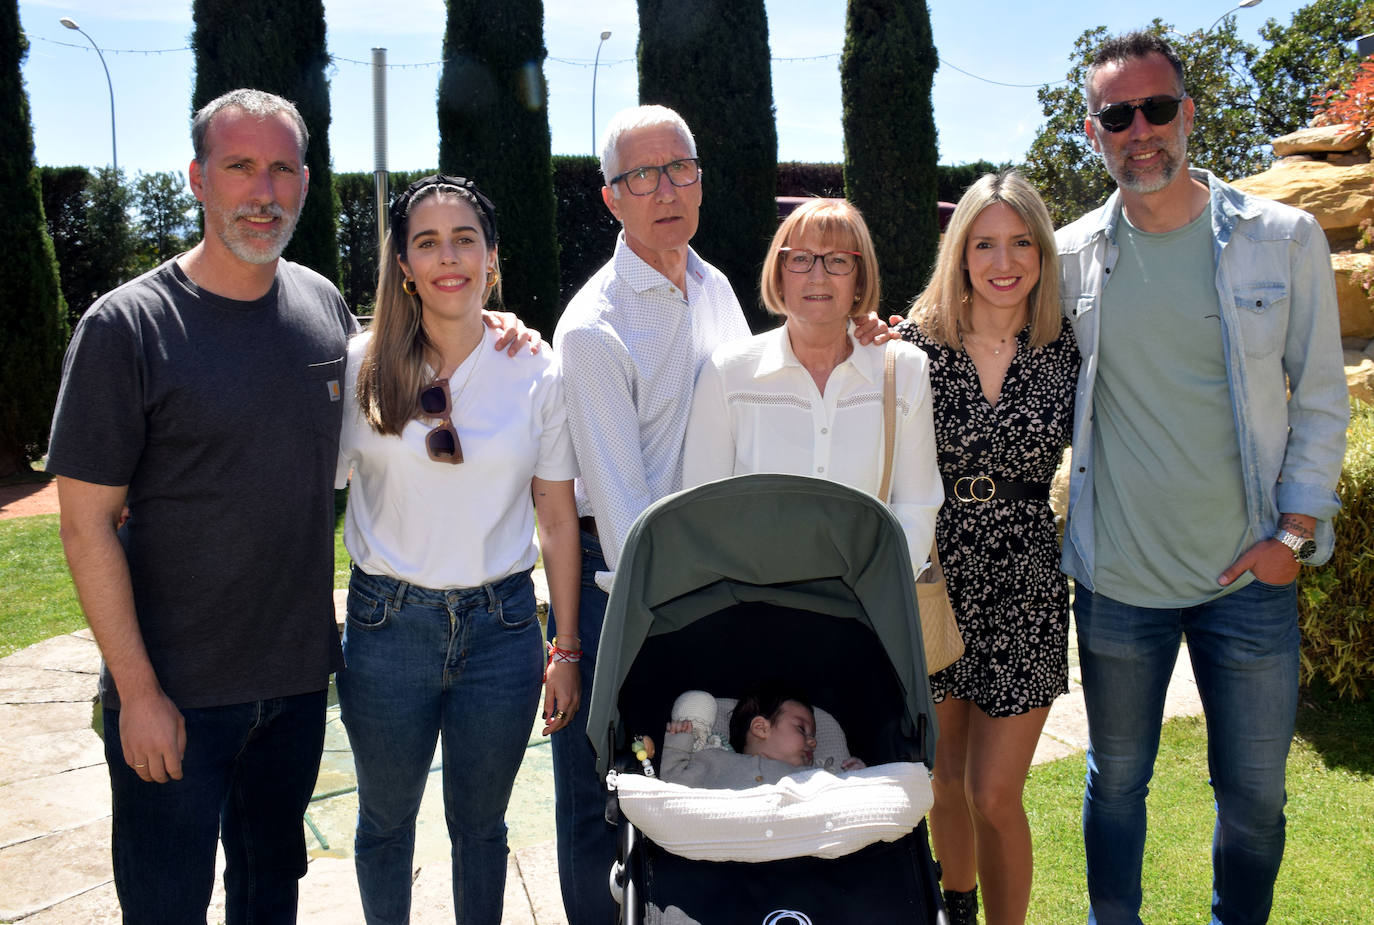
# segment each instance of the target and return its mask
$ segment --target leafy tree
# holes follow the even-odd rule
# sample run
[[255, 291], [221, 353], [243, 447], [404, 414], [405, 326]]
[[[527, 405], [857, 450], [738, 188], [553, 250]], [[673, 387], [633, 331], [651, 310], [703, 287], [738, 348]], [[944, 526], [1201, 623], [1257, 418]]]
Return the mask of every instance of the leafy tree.
[[586, 155], [561, 155], [553, 157], [555, 194], [557, 201], [557, 223], [559, 243], [560, 297], [564, 305], [607, 260], [613, 249], [620, 225], [604, 206], [600, 193], [603, 181], [599, 166], [599, 158]]
[[136, 241], [128, 222], [133, 194], [123, 185], [123, 176], [106, 167], [93, 172], [83, 167], [53, 168], [43, 167], [40, 172], [47, 231], [52, 239], [61, 273], [61, 286], [67, 306], [67, 321], [72, 327], [96, 299], [129, 279], [138, 272]]
[[[1167, 37], [1184, 64], [1186, 90], [1195, 103], [1197, 116], [1188, 144], [1189, 164], [1211, 170], [1223, 179], [1236, 179], [1264, 169], [1270, 161], [1265, 135], [1253, 117], [1254, 89], [1248, 70], [1259, 52], [1237, 37], [1233, 19], [1210, 33], [1179, 34], [1157, 18], [1148, 28]], [[1028, 153], [1025, 173], [1045, 198], [1055, 224], [1061, 225], [1100, 205], [1116, 187], [1091, 146], [1084, 129], [1087, 106], [1083, 90], [1088, 63], [1108, 34], [1103, 26], [1083, 32], [1075, 42], [1066, 82], [1040, 88], [1037, 95], [1046, 119]]]
[[106, 289], [104, 278], [93, 265], [90, 253], [90, 232], [88, 219], [86, 190], [92, 176], [85, 167], [39, 167], [46, 228], [53, 243], [60, 271], [60, 286], [66, 303], [68, 324], [73, 326], [89, 305]]
[[985, 174], [998, 172], [1011, 166], [1010, 164], [995, 164], [981, 159], [974, 162], [955, 165], [940, 165], [937, 169], [937, 195], [940, 202], [957, 203], [968, 188]]
[[[1296, 12], [1287, 28], [1271, 18], [1260, 31], [1268, 45], [1263, 51], [1237, 37], [1235, 17], [1228, 17], [1217, 30], [1179, 34], [1158, 18], [1148, 28], [1167, 37], [1184, 63], [1187, 88], [1196, 105], [1197, 117], [1188, 147], [1190, 163], [1210, 170], [1228, 181], [1266, 169], [1272, 159], [1266, 142], [1306, 125], [1314, 96], [1342, 84], [1353, 73], [1356, 57], [1346, 45], [1351, 39], [1374, 28], [1374, 6], [1366, 0], [1315, 0]], [[1082, 88], [1088, 59], [1109, 33], [1102, 26], [1085, 31], [1075, 43], [1066, 83], [1044, 86], [1037, 92], [1046, 120], [1027, 155], [1026, 173], [1044, 196], [1056, 223], [1063, 224], [1101, 203], [1115, 187], [1091, 150], [1082, 126], [1086, 111]]]
[[777, 179], [777, 137], [773, 103], [767, 17], [762, 0], [700, 0], [686, 4], [672, 0], [639, 0], [639, 98], [642, 103], [667, 105], [680, 113], [692, 129], [702, 163], [704, 192], [699, 231], [692, 246], [726, 275], [755, 330], [776, 324], [758, 306], [758, 278], [767, 245], [778, 224], [774, 192]]
[[6, 140], [0, 148], [0, 195], [6, 220], [0, 224], [0, 290], [6, 294], [5, 322], [0, 325], [0, 478], [27, 470], [29, 461], [40, 457], [46, 449], [49, 425], [55, 402], [62, 354], [68, 333], [53, 244], [46, 231], [39, 177], [34, 163], [32, 130], [21, 68], [29, 44], [20, 27], [17, 1], [3, 0], [0, 4], [0, 137]]
[[338, 280], [339, 269], [328, 131], [331, 118], [325, 69], [330, 65], [325, 40], [323, 0], [297, 0], [288, 4], [267, 0], [192, 0], [193, 30], [191, 39], [196, 67], [192, 106], [194, 111], [226, 92], [245, 87], [275, 93], [295, 103], [311, 134], [305, 162], [310, 172], [310, 188], [294, 235], [283, 256], [310, 267], [334, 282]]
[[444, 42], [444, 63], [438, 95], [439, 163], [441, 171], [471, 178], [494, 201], [497, 211], [505, 303], [531, 325], [551, 333], [558, 317], [558, 254], [547, 107], [547, 88], [544, 76], [543, 9], [540, 0], [448, 0], [448, 16]]
[[903, 311], [924, 286], [936, 253], [939, 234], [936, 192], [937, 140], [930, 93], [938, 61], [925, 0], [849, 0], [841, 72], [845, 150], [845, 184], [847, 197], [863, 211], [876, 243], [882, 276], [883, 314]]
[[134, 202], [134, 193], [126, 183], [122, 170], [118, 171], [110, 167], [101, 167], [94, 171], [86, 188], [87, 208], [87, 220], [90, 234], [89, 251], [94, 266], [102, 275], [106, 284], [99, 294], [114, 288], [137, 274], [137, 243], [130, 220]]
[[133, 199], [137, 211], [138, 261], [140, 269], [149, 269], [169, 259], [184, 250], [195, 233], [195, 216], [197, 212], [197, 200], [189, 193], [185, 176], [178, 171], [168, 172], [140, 173], [134, 184]]
[[[375, 182], [373, 172], [334, 174], [335, 193], [340, 206], [338, 219], [342, 290], [346, 302], [356, 314], [370, 314], [373, 309], [378, 276], [379, 245], [377, 231]], [[430, 169], [405, 172], [390, 172], [387, 187], [393, 192], [404, 189], [416, 179], [435, 172]]]
[[1264, 134], [1275, 137], [1295, 131], [1307, 123], [1313, 97], [1343, 85], [1352, 77], [1358, 59], [1350, 44], [1353, 39], [1374, 31], [1374, 5], [1367, 0], [1315, 0], [1296, 12], [1287, 28], [1271, 18], [1261, 27], [1260, 34], [1269, 45], [1254, 62], [1252, 73], [1258, 87], [1256, 117]]

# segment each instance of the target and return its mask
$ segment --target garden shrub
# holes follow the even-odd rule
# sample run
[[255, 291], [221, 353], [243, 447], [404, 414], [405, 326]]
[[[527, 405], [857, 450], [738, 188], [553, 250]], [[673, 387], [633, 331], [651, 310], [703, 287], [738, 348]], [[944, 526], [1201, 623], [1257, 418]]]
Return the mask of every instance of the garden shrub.
[[1322, 567], [1302, 569], [1299, 579], [1299, 624], [1302, 635], [1300, 680], [1305, 686], [1317, 679], [1325, 680], [1339, 696], [1350, 699], [1362, 699], [1374, 689], [1374, 624], [1370, 613], [1374, 600], [1374, 407], [1352, 397], [1350, 426], [1342, 474], [1337, 488], [1343, 507], [1334, 524], [1336, 543], [1332, 559]]

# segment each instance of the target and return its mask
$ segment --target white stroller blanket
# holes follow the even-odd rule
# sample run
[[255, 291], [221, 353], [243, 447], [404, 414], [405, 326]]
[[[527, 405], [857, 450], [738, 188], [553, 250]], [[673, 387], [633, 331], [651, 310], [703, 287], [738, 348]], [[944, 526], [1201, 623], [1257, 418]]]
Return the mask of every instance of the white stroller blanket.
[[923, 763], [899, 762], [837, 774], [818, 768], [803, 769], [775, 784], [743, 790], [692, 788], [634, 774], [619, 774], [616, 784], [620, 805], [625, 817], [656, 843], [678, 856], [697, 860], [763, 862], [803, 856], [838, 858], [878, 841], [895, 841], [915, 829], [934, 802], [929, 772]]

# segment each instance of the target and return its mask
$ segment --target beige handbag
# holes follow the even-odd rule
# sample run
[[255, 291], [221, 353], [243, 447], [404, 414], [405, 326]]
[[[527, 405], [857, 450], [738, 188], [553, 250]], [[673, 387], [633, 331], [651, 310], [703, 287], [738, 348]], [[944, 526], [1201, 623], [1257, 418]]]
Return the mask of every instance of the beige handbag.
[[[965, 647], [947, 592], [947, 587], [936, 544], [933, 540], [929, 558], [930, 564], [915, 580], [927, 672], [932, 674], [950, 665], [963, 655]], [[895, 450], [895, 375], [896, 353], [890, 344], [885, 352], [883, 395], [884, 433], [884, 461], [878, 496], [884, 503], [888, 503]]]

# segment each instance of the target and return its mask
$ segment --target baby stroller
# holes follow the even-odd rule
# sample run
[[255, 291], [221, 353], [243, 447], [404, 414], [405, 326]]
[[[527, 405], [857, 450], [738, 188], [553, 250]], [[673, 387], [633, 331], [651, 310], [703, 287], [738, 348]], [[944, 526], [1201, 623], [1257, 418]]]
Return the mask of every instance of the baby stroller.
[[[620, 829], [620, 858], [611, 874], [625, 923], [828, 925], [869, 921], [934, 923], [946, 921], [924, 820], [929, 796], [903, 834], [835, 857], [783, 856], [763, 863], [682, 858], [646, 837], [627, 818], [629, 787], [669, 786], [647, 781], [630, 748], [633, 736], [648, 735], [660, 742], [674, 699], [685, 690], [699, 689], [730, 698], [761, 677], [784, 675], [802, 683], [816, 708], [834, 716], [854, 753], [872, 769], [889, 762], [916, 762], [927, 794], [937, 732], [930, 698], [909, 554], [901, 527], [885, 506], [866, 494], [835, 483], [797, 476], [758, 474], [717, 481], [664, 499], [644, 512], [628, 536], [607, 609], [587, 721], [608, 786], [607, 820]], [[720, 805], [704, 812], [715, 822], [737, 820], [763, 844], [783, 833], [770, 821]], [[699, 808], [670, 797], [654, 805], [670, 815], [683, 806], [682, 828], [696, 830], [703, 824]], [[834, 820], [823, 813], [808, 824], [821, 841]], [[758, 791], [682, 790], [700, 794], [754, 794]]]

